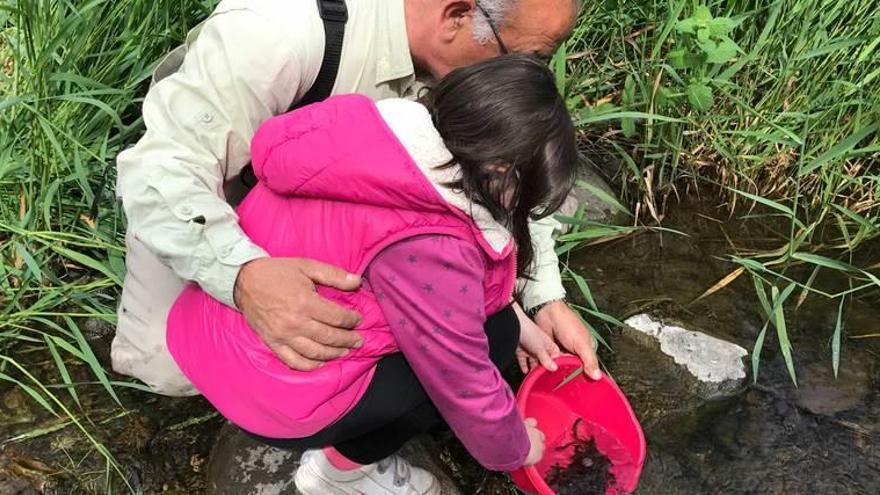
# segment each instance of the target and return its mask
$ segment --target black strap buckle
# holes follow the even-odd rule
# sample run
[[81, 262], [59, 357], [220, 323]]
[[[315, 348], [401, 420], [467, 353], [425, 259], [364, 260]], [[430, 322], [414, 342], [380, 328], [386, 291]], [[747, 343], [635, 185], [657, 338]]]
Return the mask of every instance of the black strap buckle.
[[348, 19], [348, 10], [344, 0], [319, 0], [318, 5], [320, 17], [325, 21], [346, 23]]

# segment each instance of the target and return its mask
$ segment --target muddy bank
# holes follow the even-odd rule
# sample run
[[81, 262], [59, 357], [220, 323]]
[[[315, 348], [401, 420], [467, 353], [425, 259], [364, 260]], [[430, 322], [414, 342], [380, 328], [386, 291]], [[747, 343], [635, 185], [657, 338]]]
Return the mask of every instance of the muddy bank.
[[[54, 417], [21, 390], [4, 383], [0, 388], [0, 495], [107, 493], [108, 479], [112, 493], [203, 493], [206, 486], [205, 470], [209, 452], [217, 432], [224, 422], [207, 402], [200, 398], [166, 398], [117, 386], [122, 408], [98, 385], [82, 385], [78, 388], [81, 410], [60, 388], [53, 391], [63, 400], [96, 442], [103, 444], [116, 460], [121, 474], [113, 469], [91, 441], [66, 416]], [[44, 380], [54, 380], [54, 362], [39, 359], [43, 354], [24, 352], [16, 358], [27, 364], [32, 373]], [[95, 379], [84, 367], [68, 363], [73, 379], [88, 382]]]

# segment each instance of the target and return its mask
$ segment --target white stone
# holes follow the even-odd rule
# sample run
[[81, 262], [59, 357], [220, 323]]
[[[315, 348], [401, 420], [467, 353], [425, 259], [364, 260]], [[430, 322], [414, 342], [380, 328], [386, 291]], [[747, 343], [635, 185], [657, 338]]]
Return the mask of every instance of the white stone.
[[741, 380], [747, 375], [742, 358], [748, 354], [747, 350], [736, 344], [695, 331], [688, 330], [677, 326], [665, 324], [646, 314], [639, 314], [629, 318], [623, 323], [634, 329], [658, 340], [663, 353], [673, 358], [676, 363], [683, 366], [695, 377], [702, 382], [718, 383], [730, 380]]

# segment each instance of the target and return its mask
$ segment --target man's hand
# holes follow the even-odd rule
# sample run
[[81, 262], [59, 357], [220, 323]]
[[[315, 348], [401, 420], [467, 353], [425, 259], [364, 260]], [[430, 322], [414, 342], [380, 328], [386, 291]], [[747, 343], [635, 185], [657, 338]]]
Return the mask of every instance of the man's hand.
[[243, 265], [237, 278], [234, 290], [235, 302], [257, 334], [280, 359], [295, 370], [308, 371], [322, 366], [324, 362], [346, 355], [350, 349], [362, 346], [361, 335], [350, 330], [360, 322], [360, 316], [355, 312], [328, 301], [317, 294], [315, 286], [322, 285], [348, 291], [356, 290], [361, 284], [360, 278], [339, 268], [312, 260], [296, 258], [259, 258]]
[[553, 301], [542, 307], [535, 317], [535, 321], [543, 331], [554, 338], [563, 349], [580, 357], [583, 363], [584, 371], [590, 378], [597, 380], [601, 378], [601, 373], [598, 363], [598, 359], [594, 350], [592, 335], [578, 316], [564, 301]]

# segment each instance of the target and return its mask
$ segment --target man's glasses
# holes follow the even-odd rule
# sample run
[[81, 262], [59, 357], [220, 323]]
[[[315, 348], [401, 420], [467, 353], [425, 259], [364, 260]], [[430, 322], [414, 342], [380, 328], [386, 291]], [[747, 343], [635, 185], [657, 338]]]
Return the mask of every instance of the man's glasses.
[[475, 1], [475, 6], [480, 10], [481, 14], [485, 17], [488, 24], [495, 38], [500, 50], [501, 54], [505, 55], [509, 53], [509, 51], [503, 42], [500, 36], [495, 22], [479, 1]]

